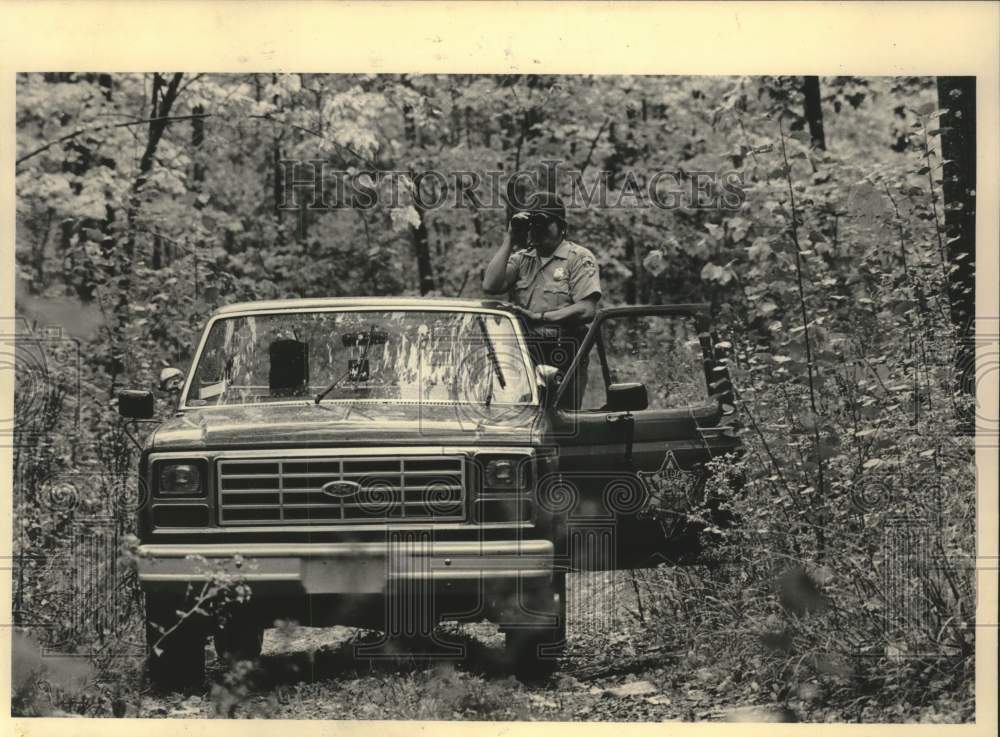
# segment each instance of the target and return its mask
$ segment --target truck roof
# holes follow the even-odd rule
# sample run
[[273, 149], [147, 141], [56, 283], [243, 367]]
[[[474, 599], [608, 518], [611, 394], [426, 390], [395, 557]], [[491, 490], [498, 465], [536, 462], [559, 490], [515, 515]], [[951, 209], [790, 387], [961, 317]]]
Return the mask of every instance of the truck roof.
[[214, 316], [292, 310], [296, 311], [317, 309], [340, 308], [359, 308], [412, 309], [416, 308], [437, 309], [458, 308], [462, 309], [479, 308], [509, 310], [510, 304], [499, 300], [482, 299], [432, 298], [426, 297], [344, 297], [310, 298], [253, 301], [230, 304], [220, 307], [214, 312]]

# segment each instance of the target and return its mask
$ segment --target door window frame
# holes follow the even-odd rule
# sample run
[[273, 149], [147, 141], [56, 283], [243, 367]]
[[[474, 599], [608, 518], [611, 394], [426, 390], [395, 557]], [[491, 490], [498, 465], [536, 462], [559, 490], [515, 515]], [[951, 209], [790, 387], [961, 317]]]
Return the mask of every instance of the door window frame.
[[[606, 391], [610, 383], [610, 373], [601, 328], [605, 321], [625, 316], [673, 316], [693, 318], [702, 352], [702, 361], [709, 401], [715, 401], [726, 404], [734, 404], [733, 391], [726, 364], [722, 361], [728, 353], [721, 350], [711, 325], [710, 317], [711, 309], [709, 303], [685, 303], [666, 305], [637, 305], [599, 309], [591, 324], [576, 355], [566, 373], [566, 377], [574, 376], [579, 369], [582, 361], [596, 343], [601, 365], [601, 373]], [[564, 394], [571, 382], [564, 379], [555, 394], [553, 406], [559, 408]], [[604, 411], [560, 408], [563, 412], [584, 413]], [[719, 388], [713, 391], [712, 382], [718, 382]]]

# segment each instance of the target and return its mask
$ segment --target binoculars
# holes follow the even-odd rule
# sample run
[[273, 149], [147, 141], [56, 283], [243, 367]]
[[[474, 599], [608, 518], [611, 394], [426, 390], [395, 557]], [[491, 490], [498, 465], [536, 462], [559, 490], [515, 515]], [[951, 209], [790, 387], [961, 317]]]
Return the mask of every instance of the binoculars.
[[[522, 211], [510, 219], [512, 235], [516, 237], [525, 237], [530, 230], [544, 230], [553, 219], [548, 214], [538, 211], [530, 212]], [[528, 217], [517, 217], [524, 214]]]

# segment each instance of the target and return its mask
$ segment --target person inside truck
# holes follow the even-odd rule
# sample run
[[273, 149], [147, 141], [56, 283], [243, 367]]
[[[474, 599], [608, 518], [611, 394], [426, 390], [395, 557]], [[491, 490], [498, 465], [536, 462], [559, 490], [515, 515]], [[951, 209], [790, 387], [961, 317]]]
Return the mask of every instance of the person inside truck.
[[[596, 259], [590, 250], [567, 239], [566, 208], [561, 199], [552, 192], [537, 192], [527, 199], [526, 207], [511, 218], [504, 239], [485, 270], [482, 289], [489, 294], [507, 294], [527, 327], [529, 346], [536, 363], [555, 366], [564, 377], [596, 312], [601, 295], [600, 277]], [[587, 367], [584, 362], [573, 385], [565, 391], [563, 406], [570, 409], [578, 407], [585, 388]]]

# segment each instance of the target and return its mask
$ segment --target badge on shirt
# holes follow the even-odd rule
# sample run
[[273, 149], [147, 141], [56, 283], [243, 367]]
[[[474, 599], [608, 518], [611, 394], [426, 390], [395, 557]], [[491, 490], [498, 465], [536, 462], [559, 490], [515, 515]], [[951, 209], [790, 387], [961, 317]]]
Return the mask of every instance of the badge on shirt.
[[557, 267], [553, 273], [553, 278], [556, 280], [563, 280], [565, 277], [565, 270], [561, 267]]

